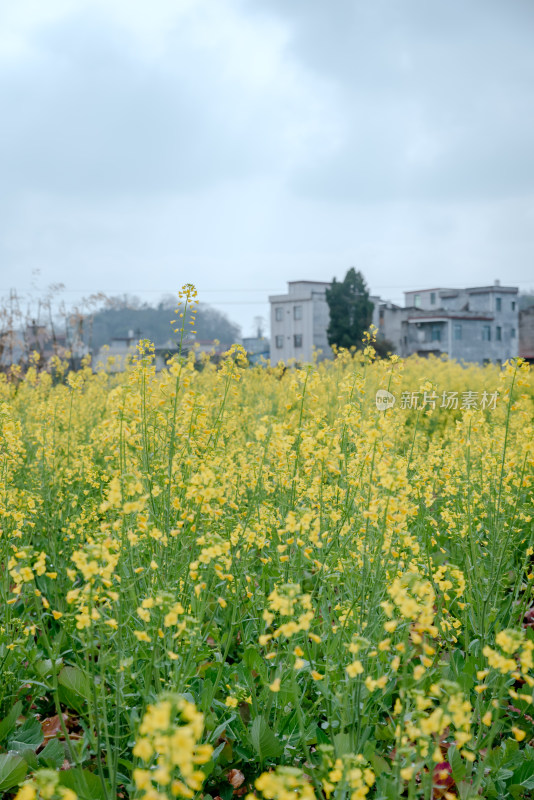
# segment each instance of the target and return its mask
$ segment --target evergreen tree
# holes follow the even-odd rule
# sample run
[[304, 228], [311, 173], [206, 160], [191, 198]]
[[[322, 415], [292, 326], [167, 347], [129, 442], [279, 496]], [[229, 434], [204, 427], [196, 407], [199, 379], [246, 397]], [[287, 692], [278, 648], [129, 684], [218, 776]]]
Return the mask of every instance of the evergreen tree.
[[351, 266], [342, 282], [338, 282], [334, 277], [331, 288], [326, 290], [326, 298], [330, 312], [330, 321], [327, 333], [330, 346], [334, 345], [338, 347], [349, 348], [353, 346], [361, 349], [363, 333], [370, 327], [374, 305], [369, 298], [369, 291], [362, 274]]

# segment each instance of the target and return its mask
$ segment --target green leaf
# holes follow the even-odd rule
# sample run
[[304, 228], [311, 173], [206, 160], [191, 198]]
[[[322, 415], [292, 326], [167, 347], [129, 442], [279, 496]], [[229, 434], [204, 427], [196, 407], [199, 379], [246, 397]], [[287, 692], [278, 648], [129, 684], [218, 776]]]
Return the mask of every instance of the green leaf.
[[510, 769], [502, 767], [497, 773], [494, 780], [501, 781], [505, 781], [512, 777], [513, 777], [514, 772]]
[[58, 675], [58, 682], [61, 686], [85, 699], [89, 699], [90, 695], [90, 689], [89, 682], [86, 675], [81, 669], [71, 666], [65, 666]]
[[[223, 741], [214, 749], [211, 756], [211, 760], [214, 765], [218, 757], [222, 752], [226, 746], [226, 742]], [[206, 772], [206, 770], [204, 766], [202, 771]]]
[[70, 666], [65, 666], [58, 675], [58, 682], [60, 689], [60, 698], [68, 705], [78, 711], [81, 711], [85, 703], [90, 697], [90, 684], [88, 678], [82, 670], [76, 667]]
[[211, 734], [210, 741], [216, 741], [231, 723], [236, 719], [236, 715], [232, 714], [228, 719], [219, 724]]
[[39, 763], [46, 767], [57, 769], [61, 767], [65, 759], [65, 750], [64, 746], [59, 739], [55, 738], [48, 742], [44, 749], [38, 755]]
[[391, 771], [391, 767], [385, 759], [381, 756], [375, 753], [370, 756], [370, 762], [374, 772], [375, 772], [375, 775], [379, 775], [383, 773], [387, 774]]
[[[317, 744], [330, 744], [330, 738], [325, 731], [324, 731], [317, 725], [315, 725], [314, 736], [316, 740]], [[309, 745], [314, 742], [308, 742]]]
[[224, 784], [220, 790], [220, 794], [221, 800], [231, 800], [234, 794], [234, 790], [230, 783], [225, 786]]
[[466, 771], [466, 766], [456, 746], [451, 746], [448, 751], [447, 757], [452, 769], [452, 773], [455, 783], [459, 782], [465, 777]]
[[377, 788], [380, 792], [380, 797], [384, 797], [387, 800], [399, 800], [399, 791], [397, 783], [394, 779], [388, 779], [383, 776], [377, 780]]
[[512, 784], [507, 787], [507, 790], [514, 800], [517, 798], [518, 800], [525, 797], [525, 786], [518, 784]]
[[[45, 678], [51, 675], [53, 668], [53, 663], [51, 659], [42, 659], [35, 664], [34, 668], [36, 672], [41, 678]], [[63, 662], [63, 659], [60, 658], [55, 661], [56, 670]]]
[[8, 740], [7, 749], [15, 752], [20, 753], [26, 750], [30, 750], [34, 751], [43, 741], [43, 734], [41, 725], [35, 716], [26, 720], [22, 726], [13, 731]]
[[377, 724], [374, 729], [374, 738], [379, 741], [386, 741], [391, 740], [395, 738], [395, 731], [393, 726], [389, 725]]
[[27, 764], [20, 756], [10, 753], [6, 754], [0, 754], [0, 791], [5, 791], [19, 785], [26, 775], [27, 769]]
[[246, 666], [252, 670], [256, 670], [260, 674], [264, 673], [264, 667], [265, 665], [263, 660], [255, 647], [250, 647], [243, 653], [243, 661]]
[[25, 761], [30, 769], [33, 771], [38, 769], [39, 763], [35, 751], [30, 749], [26, 749], [19, 752], [21, 756]]
[[529, 760], [530, 761], [524, 761], [513, 773], [513, 784], [519, 784], [528, 788], [531, 788], [530, 784], [534, 779], [534, 762]]
[[519, 743], [514, 739], [508, 739], [500, 745], [504, 752], [504, 759], [505, 763], [511, 760], [516, 753], [519, 749]]
[[275, 735], [264, 718], [258, 715], [253, 722], [250, 732], [250, 736], [252, 744], [262, 762], [267, 759], [280, 756], [282, 752], [282, 748]]
[[85, 769], [76, 768], [59, 772], [59, 784], [74, 791], [78, 796], [79, 800], [107, 800], [108, 794], [103, 786], [99, 777], [95, 774]]
[[11, 732], [15, 727], [16, 721], [20, 714], [22, 709], [22, 702], [18, 701], [0, 723], [0, 742], [2, 742]]
[[351, 748], [351, 739], [349, 734], [345, 732], [341, 732], [336, 734], [333, 738], [334, 747], [335, 747], [336, 756], [340, 757], [350, 752]]
[[503, 753], [501, 747], [494, 747], [491, 751], [487, 757], [486, 762], [487, 766], [493, 768], [497, 767], [502, 763], [503, 759]]

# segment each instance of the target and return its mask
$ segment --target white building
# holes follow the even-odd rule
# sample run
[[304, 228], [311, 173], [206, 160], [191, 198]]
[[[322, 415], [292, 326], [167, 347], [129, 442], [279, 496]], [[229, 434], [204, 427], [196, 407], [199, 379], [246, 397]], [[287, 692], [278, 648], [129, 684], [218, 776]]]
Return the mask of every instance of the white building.
[[313, 361], [314, 350], [319, 351], [318, 355], [319, 359], [332, 357], [332, 352], [328, 344], [327, 333], [329, 322], [329, 309], [325, 295], [326, 289], [330, 287], [330, 282], [308, 281], [290, 281], [288, 285], [288, 294], [269, 296], [271, 310], [270, 317], [271, 336], [270, 357], [272, 364], [293, 359], [304, 363]]
[[436, 288], [405, 292], [404, 320], [402, 324], [403, 346], [400, 351], [402, 355], [418, 354], [422, 355], [447, 353], [449, 357], [470, 362], [486, 363], [491, 361], [499, 364], [518, 355], [519, 304], [517, 287], [501, 285], [497, 279], [493, 285], [465, 288]]
[[140, 335], [131, 329], [126, 337], [112, 337], [110, 344], [106, 344], [101, 347], [93, 360], [93, 365], [100, 368], [104, 367], [107, 372], [112, 373], [123, 372], [132, 361], [138, 352], [137, 345], [140, 339]]
[[[461, 361], [484, 363], [490, 362], [499, 363], [518, 355], [519, 310], [518, 287], [502, 286], [498, 280], [493, 285], [465, 288], [436, 288], [405, 292], [405, 307], [401, 307], [374, 295], [369, 298], [374, 304], [372, 322], [378, 329], [378, 338], [386, 338], [394, 351], [404, 357], [416, 353], [421, 356], [446, 354]], [[331, 282], [303, 281], [288, 282], [288, 294], [269, 297], [271, 312], [271, 363], [293, 359], [304, 364], [312, 361], [314, 350], [320, 351], [319, 359], [333, 357], [328, 342], [329, 310], [325, 293]], [[523, 314], [523, 328], [527, 320]]]

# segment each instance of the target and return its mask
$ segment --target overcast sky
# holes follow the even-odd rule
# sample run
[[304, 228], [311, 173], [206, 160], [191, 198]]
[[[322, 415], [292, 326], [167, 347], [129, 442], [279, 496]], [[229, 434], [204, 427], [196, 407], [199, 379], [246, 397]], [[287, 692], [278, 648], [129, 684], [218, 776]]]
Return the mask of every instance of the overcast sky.
[[98, 291], [135, 294], [153, 301], [189, 282], [197, 284], [201, 299], [224, 310], [250, 334], [254, 315], [268, 315], [267, 294], [285, 291], [287, 280], [342, 278], [351, 265], [362, 271], [372, 292], [401, 303], [403, 289], [503, 282], [527, 290], [534, 286], [534, 1], [526, 0], [85, 0], [0, 0], [0, 293], [29, 290], [36, 269], [38, 288], [62, 281], [67, 299]]

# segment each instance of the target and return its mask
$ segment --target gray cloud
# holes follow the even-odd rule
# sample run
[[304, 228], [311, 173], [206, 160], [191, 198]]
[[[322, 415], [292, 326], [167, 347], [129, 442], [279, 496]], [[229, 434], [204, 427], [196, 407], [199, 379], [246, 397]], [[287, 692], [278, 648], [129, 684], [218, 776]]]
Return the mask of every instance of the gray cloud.
[[145, 292], [148, 298], [192, 280], [207, 291], [204, 300], [240, 298], [232, 313], [245, 329], [270, 290], [284, 290], [286, 279], [329, 279], [356, 263], [375, 290], [400, 301], [400, 286], [445, 282], [462, 284], [501, 278], [530, 284], [534, 254], [534, 161], [530, 155], [534, 138], [534, 4], [529, 0], [362, 0], [182, 0], [130, 0], [49, 0], [43, 7], [26, 0], [7, 0], [0, 8], [0, 100], [4, 119], [0, 132], [0, 294], [18, 282], [28, 285], [32, 269], [40, 268], [43, 282], [63, 281], [70, 289]]
[[521, 195], [534, 190], [534, 162], [530, 154], [534, 137], [534, 62], [532, 44], [534, 29], [534, 4], [521, 0], [504, 3], [494, 0], [438, 2], [376, 0], [372, 3], [341, 0], [336, 5], [300, 0], [292, 3], [270, 0], [269, 7], [289, 20], [293, 34], [289, 46], [291, 54], [316, 74], [327, 77], [341, 94], [344, 105], [344, 127], [337, 150], [303, 167], [293, 179], [297, 191], [357, 202], [465, 198]]
[[[218, 53], [190, 41], [186, 25], [168, 32], [166, 53], [156, 61], [148, 59], [136, 49], [132, 35], [93, 12], [84, 11], [34, 33], [31, 60], [13, 64], [0, 78], [0, 103], [10, 111], [8, 123], [0, 137], [0, 159], [3, 165], [3, 178], [12, 188], [83, 194], [97, 192], [127, 193], [182, 192], [201, 190], [222, 180], [236, 180], [275, 170], [283, 149], [282, 131], [292, 110], [283, 108], [274, 92], [267, 89], [262, 100], [267, 114], [261, 114], [262, 101], [225, 73]], [[274, 125], [273, 110], [282, 124]]]

